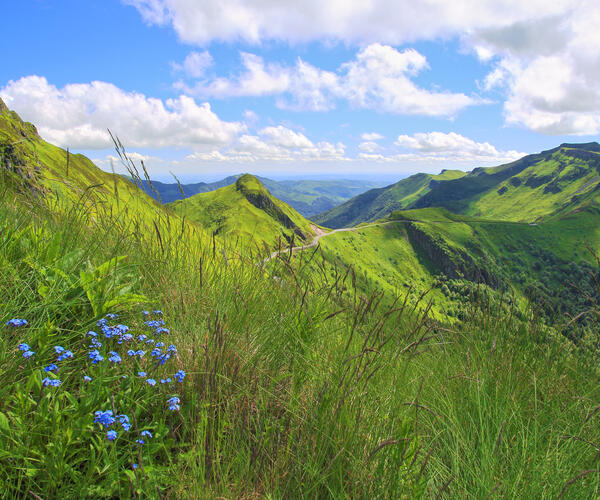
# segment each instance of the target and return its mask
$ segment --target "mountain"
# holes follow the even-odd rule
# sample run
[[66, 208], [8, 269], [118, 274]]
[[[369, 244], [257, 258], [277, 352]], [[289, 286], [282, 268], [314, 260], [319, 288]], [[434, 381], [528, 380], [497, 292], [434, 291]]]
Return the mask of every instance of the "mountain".
[[[419, 180], [423, 174], [418, 174], [381, 190], [371, 190], [328, 212], [319, 215], [313, 220], [327, 227], [340, 227], [373, 220], [398, 208], [444, 207], [455, 213], [495, 219], [531, 222], [576, 210], [589, 205], [597, 206], [600, 198], [600, 144], [594, 142], [582, 144], [563, 144], [553, 149], [526, 156], [512, 163], [490, 168], [477, 168], [465, 175], [452, 179]], [[406, 188], [397, 193], [398, 185]], [[422, 188], [424, 182], [429, 182], [426, 189]], [[383, 198], [388, 203], [380, 203]]]
[[[264, 186], [277, 198], [287, 203], [304, 216], [309, 217], [329, 209], [367, 190], [380, 186], [382, 184], [374, 181], [338, 180], [289, 180], [279, 181], [257, 176]], [[152, 181], [152, 187], [147, 180], [141, 181], [141, 186], [147, 194], [158, 200], [157, 191], [163, 203], [170, 203], [200, 193], [212, 191], [235, 183], [242, 174], [233, 176], [229, 176], [217, 182], [209, 183], [202, 182], [181, 185]], [[180, 193], [183, 189], [184, 196]]]
[[188, 198], [171, 203], [167, 205], [172, 211], [190, 220], [211, 231], [221, 239], [232, 241], [240, 240], [244, 244], [257, 244], [261, 247], [265, 244], [270, 247], [276, 246], [281, 239], [285, 244], [295, 241], [296, 243], [309, 242], [312, 238], [316, 227], [291, 207], [273, 196], [259, 179], [249, 174], [245, 174], [238, 178], [234, 184], [206, 193], [200, 193]]
[[408, 207], [420, 197], [427, 193], [439, 183], [445, 181], [459, 179], [467, 174], [457, 170], [445, 170], [437, 175], [420, 173], [409, 177], [389, 186], [370, 190], [353, 198], [342, 204], [312, 218], [316, 222], [326, 227], [337, 228], [354, 226], [364, 222], [373, 221], [384, 217], [393, 211]]

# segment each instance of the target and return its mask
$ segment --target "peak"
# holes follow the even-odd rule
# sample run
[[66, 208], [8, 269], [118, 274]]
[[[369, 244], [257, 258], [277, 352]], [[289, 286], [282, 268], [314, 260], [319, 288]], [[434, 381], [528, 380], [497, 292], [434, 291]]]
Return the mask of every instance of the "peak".
[[236, 182], [236, 189], [241, 191], [250, 192], [266, 192], [267, 190], [260, 181], [254, 176], [250, 174], [244, 174], [238, 178]]
[[0, 97], [0, 113], [4, 113], [4, 112], [8, 111], [8, 108], [2, 99]]
[[587, 143], [561, 143], [560, 148], [574, 149], [583, 150], [589, 151], [600, 152], [600, 144], [594, 141]]

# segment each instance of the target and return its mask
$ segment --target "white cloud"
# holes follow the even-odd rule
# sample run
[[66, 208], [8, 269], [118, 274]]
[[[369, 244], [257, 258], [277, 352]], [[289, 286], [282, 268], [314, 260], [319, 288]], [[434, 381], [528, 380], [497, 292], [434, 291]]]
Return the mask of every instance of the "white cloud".
[[232, 145], [207, 152], [198, 152], [188, 156], [187, 160], [196, 160], [222, 162], [289, 162], [304, 163], [314, 161], [345, 161], [345, 145], [341, 143], [334, 144], [324, 141], [314, 143], [303, 134], [282, 126], [262, 128], [256, 135], [243, 134]]
[[428, 133], [416, 133], [411, 136], [407, 135], [400, 135], [394, 143], [400, 147], [415, 150], [419, 153], [404, 154], [396, 157], [425, 160], [473, 162], [477, 161], [497, 163], [516, 160], [526, 154], [515, 151], [500, 151], [488, 142], [480, 143], [454, 132], [447, 133], [439, 132], [430, 132]]
[[177, 71], [183, 71], [188, 77], [195, 78], [201, 78], [205, 76], [206, 70], [214, 64], [214, 60], [208, 51], [199, 52], [193, 51], [187, 55], [182, 64], [172, 63], [173, 68]]
[[244, 72], [230, 78], [219, 77], [210, 81], [202, 80], [191, 86], [178, 81], [177, 88], [204, 98], [211, 97], [221, 98], [228, 97], [278, 95], [277, 105], [281, 108], [296, 110], [326, 111], [334, 108], [337, 100], [346, 100], [352, 107], [399, 114], [439, 116], [452, 116], [467, 106], [482, 103], [481, 99], [468, 96], [464, 94], [430, 90], [417, 86], [411, 78], [428, 67], [426, 58], [414, 49], [400, 51], [390, 46], [375, 43], [359, 50], [354, 59], [343, 64], [335, 72], [325, 71], [299, 59], [293, 67], [274, 63], [265, 63], [262, 58], [253, 54], [241, 53]]
[[360, 137], [365, 141], [375, 141], [383, 139], [385, 137], [382, 135], [374, 132], [372, 133], [363, 133]]
[[0, 90], [0, 96], [10, 108], [18, 112], [23, 119], [34, 122], [42, 136], [49, 141], [60, 146], [83, 149], [99, 149], [112, 147], [107, 131], [108, 127], [129, 147], [146, 147], [151, 148], [212, 146], [230, 143], [237, 135], [245, 130], [245, 126], [238, 122], [227, 122], [220, 119], [211, 109], [208, 103], [198, 104], [190, 97], [184, 95], [164, 101], [135, 92], [127, 92], [109, 83], [96, 81], [90, 83], [70, 84], [58, 89], [43, 77], [29, 76], [9, 83]]
[[574, 1], [556, 0], [550, 3], [545, 0], [468, 0], [415, 2], [410, 0], [302, 0], [222, 0], [218, 2], [191, 0], [122, 0], [127, 4], [135, 6], [149, 24], [171, 25], [183, 42], [203, 45], [215, 40], [260, 42], [269, 39], [298, 42], [320, 39], [364, 43], [377, 42], [399, 44], [421, 39], [430, 39], [468, 32], [475, 29], [500, 27], [538, 18], [541, 12], [551, 15], [564, 12]]
[[504, 113], [507, 123], [520, 125], [538, 132], [555, 135], [570, 134], [596, 134], [600, 132], [600, 54], [597, 49], [600, 44], [600, 13], [594, 1], [583, 0], [561, 16], [550, 16], [525, 23], [519, 23], [492, 30], [480, 30], [472, 35], [472, 43], [495, 56], [495, 65], [484, 81], [484, 89], [498, 89], [505, 93]]
[[358, 149], [367, 153], [373, 153], [381, 149], [381, 146], [375, 142], [371, 141], [365, 141], [367, 142], [362, 142], [358, 145]]

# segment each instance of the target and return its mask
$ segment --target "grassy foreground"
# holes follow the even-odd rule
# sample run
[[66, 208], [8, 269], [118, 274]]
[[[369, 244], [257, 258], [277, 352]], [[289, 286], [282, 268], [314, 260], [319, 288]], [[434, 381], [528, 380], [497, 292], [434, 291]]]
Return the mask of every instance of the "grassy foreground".
[[[206, 247], [179, 236], [179, 225], [169, 231], [131, 231], [124, 219], [105, 216], [90, 227], [77, 207], [57, 214], [48, 211], [40, 197], [16, 193], [3, 184], [0, 205], [0, 444], [0, 487], [7, 498], [127, 498], [416, 498], [421, 497], [592, 498], [599, 492], [600, 394], [593, 351], [578, 349], [531, 314], [525, 319], [493, 304], [473, 302], [466, 321], [451, 328], [428, 318], [427, 297], [409, 305], [402, 295], [390, 308], [379, 294], [361, 296], [353, 282], [362, 279], [346, 267], [301, 280], [303, 260], [295, 264], [283, 256], [264, 268], [247, 252], [232, 260], [235, 249]], [[3, 326], [12, 319], [27, 319], [27, 326]], [[317, 266], [318, 252], [305, 256]]]

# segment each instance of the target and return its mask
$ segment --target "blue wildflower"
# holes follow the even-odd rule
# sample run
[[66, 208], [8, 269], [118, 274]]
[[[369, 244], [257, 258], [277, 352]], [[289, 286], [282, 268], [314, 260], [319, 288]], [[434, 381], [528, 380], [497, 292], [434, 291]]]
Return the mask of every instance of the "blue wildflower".
[[124, 335], [123, 334], [122, 340], [126, 342], [128, 342], [132, 340], [133, 339], [133, 335], [128, 333]]
[[109, 319], [118, 319], [119, 315], [114, 313], [107, 313], [105, 317]]
[[172, 398], [167, 399], [167, 403], [169, 403], [169, 410], [174, 411], [179, 411], [180, 409], [180, 399], [176, 396], [170, 397]]
[[136, 470], [138, 468], [138, 464], [137, 463], [133, 463], [132, 465], [132, 469]]
[[161, 348], [164, 347], [165, 343], [164, 345], [164, 342], [158, 342], [155, 344], [157, 348]]
[[182, 382], [186, 375], [186, 372], [182, 370], [179, 370], [174, 376], [177, 380], [178, 382]]
[[28, 344], [24, 343], [20, 343], [18, 346], [18, 349], [22, 351], [28, 351], [30, 350], [30, 346]]
[[89, 352], [89, 357], [92, 361], [93, 364], [95, 364], [104, 360], [103, 356], [101, 356], [98, 350], [94, 350]]
[[127, 325], [119, 324], [117, 325], [116, 325], [115, 329], [122, 333], [126, 333], [129, 331], [129, 327]]
[[155, 315], [162, 316], [163, 314], [164, 313], [160, 310], [154, 310], [153, 313]]
[[145, 355], [145, 351], [142, 350], [138, 350], [136, 353], [136, 355], [140, 357], [140, 358], [144, 356]]
[[138, 336], [138, 340], [139, 342], [143, 342], [147, 339], [147, 335], [143, 334], [142, 334]]
[[97, 349], [101, 348], [103, 344], [100, 342], [95, 338], [93, 338], [90, 344], [90, 347], [93, 347]]
[[142, 437], [147, 437], [151, 438], [153, 437], [151, 432], [147, 430], [144, 430], [140, 433]]
[[151, 353], [152, 357], [156, 357], [161, 355], [162, 353], [162, 351], [160, 349], [156, 348], [154, 349], [153, 349]]
[[157, 334], [169, 334], [170, 332], [170, 330], [168, 328], [160, 327], [155, 330], [156, 335]]
[[156, 380], [155, 380], [151, 378], [147, 379], [146, 381], [149, 385], [154, 386], [156, 385]]
[[147, 316], [151, 313], [150, 312], [146, 310], [142, 310], [141, 313], [143, 316]]
[[69, 358], [73, 358], [73, 353], [69, 350], [63, 350], [62, 354], [59, 355], [57, 359], [59, 362]]
[[97, 326], [101, 327], [107, 325], [107, 320], [104, 318], [101, 319], [97, 321]]
[[138, 376], [142, 377], [146, 377], [146, 372], [143, 371], [139, 371], [138, 374]]
[[117, 432], [113, 430], [109, 430], [107, 433], [107, 438], [109, 441], [113, 441], [117, 439]]
[[66, 350], [61, 346], [55, 346], [54, 349], [57, 354], [60, 354], [64, 352]]
[[58, 366], [55, 364], [53, 363], [44, 368], [45, 373], [46, 372], [54, 372], [59, 370]]
[[122, 360], [118, 353], [114, 351], [110, 351], [109, 354], [110, 354], [109, 361], [113, 362], [114, 363], [121, 363]]
[[98, 423], [103, 426], [108, 427], [112, 426], [115, 422], [115, 419], [111, 410], [103, 411], [99, 410], [95, 412], [95, 416], [94, 423]]
[[116, 415], [118, 416], [116, 417], [119, 421], [122, 427], [125, 431], [129, 431], [131, 426], [130, 423], [128, 416], [124, 414], [120, 415]]
[[132, 357], [136, 355], [136, 351], [131, 349], [127, 351], [128, 356]]
[[146, 442], [142, 439], [138, 439], [137, 438], [136, 443], [140, 445], [144, 445], [145, 443]]
[[6, 326], [13, 327], [27, 326], [28, 325], [28, 321], [24, 319], [21, 319], [16, 318], [9, 320], [6, 324]]
[[87, 382], [91, 382], [92, 380], [93, 379], [89, 376], [85, 375], [83, 378], [84, 381]]
[[88, 331], [86, 334], [86, 336], [95, 337], [97, 337], [97, 333], [93, 331]]
[[23, 352], [23, 356], [26, 360], [27, 359], [34, 355], [36, 353], [28, 349], [28, 351]]
[[154, 339], [149, 339], [144, 342], [147, 344], [154, 344], [155, 340], [154, 342]]
[[167, 349], [167, 352], [171, 352], [171, 353], [175, 354], [177, 353], [177, 349], [175, 345], [169, 345]]
[[56, 379], [51, 379], [47, 377], [42, 380], [42, 384], [45, 386], [57, 387], [61, 385], [62, 382], [60, 380]]

